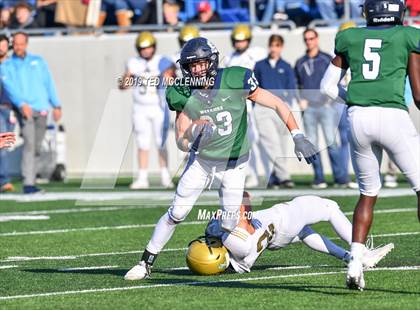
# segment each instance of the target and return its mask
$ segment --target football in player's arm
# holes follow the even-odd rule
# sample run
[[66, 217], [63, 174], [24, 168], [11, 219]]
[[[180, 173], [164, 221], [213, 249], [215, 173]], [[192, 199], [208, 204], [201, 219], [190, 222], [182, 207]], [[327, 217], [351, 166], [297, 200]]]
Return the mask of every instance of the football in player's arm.
[[[278, 97], [274, 95], [270, 92], [260, 87], [251, 70], [239, 67], [231, 67], [220, 70], [218, 74], [223, 74], [222, 70], [232, 75], [229, 79], [234, 77], [232, 71], [236, 77], [242, 77], [234, 73], [239, 72], [245, 74], [243, 89], [249, 92], [246, 98], [256, 103], [264, 106], [273, 109], [285, 124], [291, 133], [295, 144], [295, 152], [300, 162], [303, 157], [309, 165], [317, 158], [317, 151], [314, 145], [309, 142], [300, 129], [294, 117], [287, 104]], [[192, 119], [192, 117], [185, 108], [187, 104], [186, 102], [180, 105], [178, 104], [180, 95], [179, 88], [171, 87], [167, 91], [167, 101], [171, 109], [176, 111], [176, 139], [178, 147], [183, 151], [189, 151], [192, 147], [197, 148], [199, 143], [199, 147], [205, 147], [206, 143], [209, 142], [213, 134], [215, 125], [207, 121], [197, 123], [198, 119]], [[238, 89], [237, 96], [241, 96], [242, 91]], [[183, 100], [188, 101], [188, 96]], [[192, 135], [187, 133], [192, 132]]]
[[0, 133], [0, 149], [3, 148], [8, 148], [13, 146], [15, 142], [16, 138], [15, 139], [15, 134], [11, 132], [6, 132], [4, 133]]

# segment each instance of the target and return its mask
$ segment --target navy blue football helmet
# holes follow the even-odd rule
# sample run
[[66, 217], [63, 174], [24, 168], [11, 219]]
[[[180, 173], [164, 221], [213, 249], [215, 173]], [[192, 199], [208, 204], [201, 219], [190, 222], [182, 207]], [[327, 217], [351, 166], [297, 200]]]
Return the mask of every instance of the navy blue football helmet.
[[217, 70], [219, 62], [219, 53], [217, 49], [214, 44], [213, 44], [205, 38], [201, 37], [190, 39], [184, 46], [181, 51], [179, 61], [181, 70], [185, 78], [189, 77], [190, 79], [192, 76], [188, 65], [199, 60], [207, 60], [209, 63], [207, 74], [207, 77], [215, 77], [217, 73]]
[[395, 24], [402, 24], [404, 17], [406, 8], [402, 0], [365, 0], [363, 7], [363, 14], [367, 21], [367, 25]]

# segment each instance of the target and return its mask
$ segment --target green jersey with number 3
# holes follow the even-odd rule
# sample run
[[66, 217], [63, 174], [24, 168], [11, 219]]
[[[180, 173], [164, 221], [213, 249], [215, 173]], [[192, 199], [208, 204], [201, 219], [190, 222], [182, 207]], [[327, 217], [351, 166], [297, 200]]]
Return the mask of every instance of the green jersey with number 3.
[[250, 146], [247, 135], [247, 117], [246, 98], [258, 87], [258, 83], [251, 70], [241, 67], [231, 67], [218, 70], [214, 85], [211, 89], [191, 89], [186, 86], [171, 86], [166, 89], [166, 98], [170, 110], [181, 112], [185, 112], [192, 120], [197, 120], [202, 119], [210, 121], [214, 126], [215, 130], [211, 139], [208, 144], [200, 148], [198, 156], [209, 159], [233, 159], [244, 155], [249, 152]]
[[420, 53], [420, 29], [398, 25], [386, 28], [375, 27], [357, 28], [352, 28], [339, 32], [336, 37], [335, 48], [335, 54], [344, 56], [351, 70], [351, 80], [348, 87], [347, 100], [347, 105], [370, 106], [376, 106], [398, 108], [407, 110], [404, 99], [404, 92], [409, 56], [411, 52]]

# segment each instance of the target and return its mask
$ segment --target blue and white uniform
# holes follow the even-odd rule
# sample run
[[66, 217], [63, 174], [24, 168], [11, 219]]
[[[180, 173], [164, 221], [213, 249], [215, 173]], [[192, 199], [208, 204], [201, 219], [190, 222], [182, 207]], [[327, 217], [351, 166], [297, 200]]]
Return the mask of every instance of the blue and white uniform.
[[162, 88], [161, 79], [164, 72], [172, 66], [172, 61], [165, 57], [160, 55], [154, 55], [149, 61], [138, 56], [129, 59], [126, 66], [127, 72], [134, 76], [137, 85], [133, 89], [133, 123], [136, 136], [137, 147], [142, 150], [149, 150], [151, 141], [152, 131], [154, 134], [156, 146], [160, 149], [164, 148], [167, 135], [167, 131], [169, 126], [169, 113], [165, 99], [164, 92]]

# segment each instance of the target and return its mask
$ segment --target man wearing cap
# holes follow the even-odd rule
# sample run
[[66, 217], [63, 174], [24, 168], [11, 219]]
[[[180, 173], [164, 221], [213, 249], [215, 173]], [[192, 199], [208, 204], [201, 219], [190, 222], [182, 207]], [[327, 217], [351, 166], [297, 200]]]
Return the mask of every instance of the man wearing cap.
[[130, 58], [126, 65], [126, 70], [124, 76], [119, 85], [120, 89], [133, 88], [133, 122], [138, 150], [138, 164], [139, 168], [136, 180], [130, 185], [130, 189], [143, 189], [149, 187], [148, 172], [149, 151], [150, 147], [151, 139], [154, 133], [155, 143], [159, 152], [159, 162], [161, 170], [161, 185], [164, 187], [173, 187], [167, 165], [167, 159], [166, 140], [169, 123], [169, 114], [165, 100], [160, 91], [161, 78], [176, 72], [172, 61], [161, 55], [155, 54], [156, 48], [156, 40], [152, 33], [146, 31], [140, 33], [136, 40], [136, 48], [139, 56]]
[[200, 1], [197, 7], [198, 14], [191, 20], [191, 22], [200, 23], [214, 23], [221, 22], [221, 20], [217, 12], [213, 10], [212, 6], [211, 5], [208, 1]]

